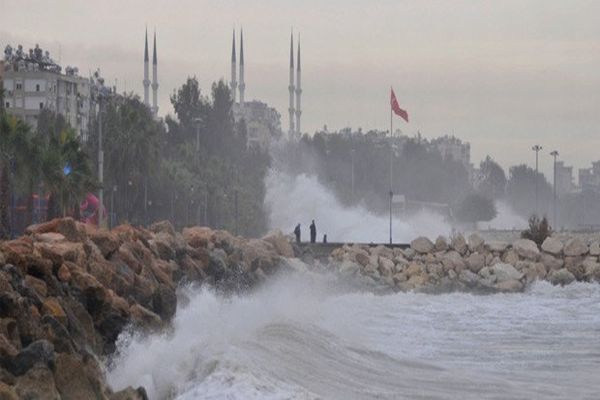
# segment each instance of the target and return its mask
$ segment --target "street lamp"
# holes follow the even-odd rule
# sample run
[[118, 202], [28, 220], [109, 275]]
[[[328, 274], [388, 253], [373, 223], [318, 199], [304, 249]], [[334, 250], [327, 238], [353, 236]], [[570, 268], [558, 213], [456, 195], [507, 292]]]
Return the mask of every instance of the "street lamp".
[[557, 224], [557, 169], [557, 158], [559, 154], [558, 151], [554, 150], [549, 154], [552, 155], [554, 159], [553, 168], [553, 221], [555, 230], [558, 225]]
[[355, 188], [355, 179], [354, 164], [355, 148], [351, 149], [351, 192], [352, 200], [354, 200]]
[[111, 230], [112, 229], [114, 225], [114, 221], [116, 220], [115, 216], [114, 203], [114, 197], [117, 191], [117, 186], [115, 185], [113, 185], [113, 189], [111, 193], [111, 207], [110, 205], [111, 211], [110, 222], [109, 226]]
[[102, 125], [102, 104], [104, 99], [109, 97], [110, 93], [110, 89], [104, 86], [104, 79], [97, 75], [97, 84], [94, 86], [96, 93], [98, 104], [98, 170], [99, 192], [98, 222], [99, 227], [103, 222], [103, 208], [104, 190], [103, 186], [104, 176], [103, 172], [104, 162], [103, 142]]
[[536, 154], [535, 173], [536, 171], [535, 178], [535, 213], [537, 217], [538, 215], [538, 180], [539, 182], [538, 175], [538, 152], [542, 150], [542, 146], [537, 144], [532, 147], [533, 152], [534, 150]]

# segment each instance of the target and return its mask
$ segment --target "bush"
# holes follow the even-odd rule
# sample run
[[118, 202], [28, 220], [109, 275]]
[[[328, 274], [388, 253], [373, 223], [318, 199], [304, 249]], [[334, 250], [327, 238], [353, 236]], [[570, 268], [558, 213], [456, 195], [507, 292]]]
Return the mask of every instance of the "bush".
[[529, 218], [529, 228], [521, 232], [521, 237], [525, 239], [529, 239], [533, 241], [540, 247], [546, 238], [552, 235], [552, 229], [548, 222], [547, 218], [545, 216], [540, 220], [535, 214]]
[[493, 200], [478, 194], [470, 194], [464, 198], [464, 200], [459, 204], [454, 213], [456, 218], [459, 222], [475, 224], [480, 221], [489, 221], [496, 217], [497, 213]]

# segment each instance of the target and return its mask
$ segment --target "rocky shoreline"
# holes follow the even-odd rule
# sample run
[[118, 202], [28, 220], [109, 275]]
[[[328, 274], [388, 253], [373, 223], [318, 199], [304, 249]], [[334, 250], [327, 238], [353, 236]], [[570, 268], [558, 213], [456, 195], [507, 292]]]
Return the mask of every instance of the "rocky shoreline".
[[565, 285], [576, 281], [600, 282], [600, 241], [596, 240], [586, 243], [581, 237], [574, 237], [564, 240], [550, 236], [543, 243], [540, 250], [532, 240], [519, 239], [511, 243], [500, 241], [485, 241], [477, 234], [472, 234], [466, 239], [460, 233], [449, 240], [441, 236], [434, 243], [424, 237], [413, 240], [407, 249], [362, 245], [345, 245], [334, 250], [328, 260], [344, 276], [361, 277], [369, 282], [383, 284], [391, 290], [402, 291], [415, 290], [429, 292], [465, 291], [486, 293], [501, 292], [520, 292], [536, 280], [545, 280], [555, 285]]
[[95, 399], [130, 400], [147, 398], [144, 388], [129, 388], [115, 393], [106, 384], [103, 364], [114, 350], [117, 337], [125, 329], [160, 329], [170, 322], [177, 309], [176, 287], [186, 282], [208, 284], [223, 290], [248, 290], [277, 271], [283, 257], [294, 257], [293, 248], [281, 233], [274, 233], [262, 239], [237, 238], [226, 232], [197, 227], [185, 229], [178, 234], [168, 222], [157, 223], [146, 229], [123, 225], [110, 231], [98, 229], [67, 218], [29, 227], [24, 237], [0, 243], [0, 399]]
[[[535, 243], [523, 239], [510, 243], [484, 240], [475, 234], [465, 238], [459, 234], [450, 240], [440, 237], [434, 243], [425, 238], [416, 238], [407, 249], [362, 245], [345, 245], [335, 249], [324, 264], [310, 255], [315, 246], [298, 247], [291, 243], [291, 238], [277, 231], [261, 239], [248, 239], [232, 236], [229, 232], [200, 227], [186, 228], [179, 234], [169, 222], [157, 222], [147, 229], [123, 225], [110, 231], [99, 229], [65, 218], [29, 227], [23, 237], [0, 243], [0, 399], [85, 399], [130, 400], [147, 398], [144, 388], [127, 388], [116, 393], [106, 384], [104, 366], [114, 352], [116, 339], [126, 329], [154, 331], [166, 328], [177, 310], [177, 288], [181, 285], [205, 284], [224, 292], [241, 292], [251, 290], [281, 271], [291, 270], [302, 273], [326, 273], [340, 283], [351, 283], [362, 290], [445, 292], [460, 290], [472, 292], [520, 292], [535, 280], [547, 280], [560, 286], [576, 281], [600, 281], [600, 241], [588, 243], [577, 237], [566, 240], [548, 238], [539, 250]], [[300, 258], [306, 264], [291, 261]]]

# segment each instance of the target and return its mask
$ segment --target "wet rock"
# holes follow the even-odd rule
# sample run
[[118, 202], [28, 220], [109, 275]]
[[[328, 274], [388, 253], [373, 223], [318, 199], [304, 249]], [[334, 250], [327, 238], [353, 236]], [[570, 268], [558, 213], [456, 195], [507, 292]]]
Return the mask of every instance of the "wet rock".
[[86, 355], [82, 357], [77, 355], [61, 353], [56, 356], [56, 368], [54, 374], [54, 381], [62, 400], [95, 399], [102, 399], [107, 397], [107, 391], [103, 381], [103, 375], [100, 367], [91, 356]]
[[19, 399], [15, 390], [15, 388], [1, 381], [0, 382], [0, 399], [3, 400], [19, 400]]
[[566, 256], [575, 257], [582, 256], [586, 254], [589, 250], [587, 245], [579, 237], [575, 237], [568, 240], [565, 245], [563, 251]]
[[57, 299], [53, 297], [48, 297], [50, 298], [45, 299], [42, 305], [42, 313], [45, 315], [50, 315], [64, 325], [67, 323], [67, 317], [62, 307]]
[[97, 247], [100, 251], [103, 257], [106, 259], [111, 258], [109, 257], [120, 248], [121, 242], [116, 234], [112, 232], [102, 229], [95, 229], [87, 233], [89, 238]]
[[518, 292], [523, 290], [523, 285], [519, 280], [512, 279], [508, 280], [501, 281], [495, 284], [494, 288], [499, 291], [504, 292]]
[[519, 239], [514, 242], [512, 246], [513, 248], [519, 256], [531, 260], [536, 261], [539, 257], [540, 252], [535, 242], [528, 239]]
[[589, 254], [592, 256], [600, 256], [600, 241], [595, 241], [590, 244]]
[[462, 270], [458, 276], [459, 281], [463, 283], [468, 287], [475, 287], [478, 283], [479, 279], [477, 275], [466, 268], [465, 270]]
[[394, 269], [395, 266], [393, 261], [389, 259], [382, 256], [379, 256], [378, 264], [379, 266], [379, 270], [382, 276], [386, 277], [390, 277], [393, 275]]
[[271, 232], [262, 239], [266, 241], [273, 245], [278, 255], [289, 258], [294, 257], [294, 252], [289, 238], [284, 235], [279, 229], [275, 231]]
[[50, 369], [42, 365], [36, 365], [36, 366], [27, 371], [27, 373], [16, 380], [15, 389], [19, 399], [52, 400], [61, 400], [61, 397], [56, 388], [53, 375]]
[[36, 364], [40, 364], [49, 368], [54, 368], [54, 346], [48, 340], [39, 340], [32, 343], [17, 354], [7, 368], [7, 370], [16, 376], [20, 376], [24, 374]]
[[424, 254], [429, 253], [433, 250], [434, 246], [434, 245], [428, 238], [424, 237], [420, 237], [415, 239], [411, 242], [411, 248], [417, 252], [417, 253]]
[[542, 244], [542, 250], [547, 253], [554, 255], [559, 255], [562, 253], [563, 249], [563, 244], [559, 239], [552, 237], [547, 237]]
[[175, 237], [176, 233], [175, 229], [169, 220], [165, 220], [163, 221], [156, 222], [150, 225], [149, 230], [154, 233], [165, 233], [169, 235]]
[[557, 270], [562, 268], [564, 264], [564, 260], [560, 258], [557, 258], [549, 254], [543, 253], [542, 254], [540, 260], [543, 263], [547, 270]]
[[154, 312], [159, 315], [161, 319], [167, 321], [171, 319], [175, 314], [177, 306], [177, 297], [175, 291], [171, 288], [165, 285], [160, 285], [154, 293], [152, 303]]
[[130, 387], [115, 393], [110, 396], [110, 400], [148, 400], [147, 394], [144, 388], [140, 387], [136, 389]]
[[554, 285], [559, 285], [563, 286], [571, 283], [575, 281], [575, 276], [565, 268], [559, 270], [551, 271], [548, 276], [548, 280]]
[[34, 277], [30, 275], [26, 275], [25, 278], [25, 284], [29, 287], [36, 291], [38, 295], [42, 298], [46, 297], [48, 294], [48, 289], [45, 281], [42, 280]]
[[506, 281], [511, 280], [520, 280], [523, 276], [523, 274], [510, 264], [506, 264], [500, 263], [501, 264], [496, 264], [490, 268], [491, 272], [496, 276], [498, 282]]
[[83, 241], [85, 238], [85, 228], [77, 223], [73, 218], [58, 218], [53, 220], [39, 224], [29, 226], [26, 230], [25, 233], [29, 235], [37, 235], [50, 232], [59, 233], [63, 235], [68, 241], [74, 242]]

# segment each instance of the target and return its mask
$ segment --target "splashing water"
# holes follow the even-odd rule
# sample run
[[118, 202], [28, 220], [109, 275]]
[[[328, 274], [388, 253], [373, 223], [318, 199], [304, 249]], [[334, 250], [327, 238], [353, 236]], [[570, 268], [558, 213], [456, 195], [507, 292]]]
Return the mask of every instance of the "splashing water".
[[205, 399], [319, 399], [376, 399], [416, 398], [449, 399], [596, 398], [600, 385], [597, 375], [600, 363], [600, 285], [578, 283], [561, 288], [539, 283], [526, 293], [477, 296], [461, 293], [434, 295], [408, 293], [380, 296], [367, 293], [332, 293], [329, 285], [298, 277], [283, 277], [249, 296], [224, 298], [208, 290], [185, 291], [190, 303], [177, 311], [171, 333], [150, 336], [122, 335], [118, 345], [120, 353], [108, 375], [110, 384], [116, 389], [131, 385], [145, 385], [151, 398]]

